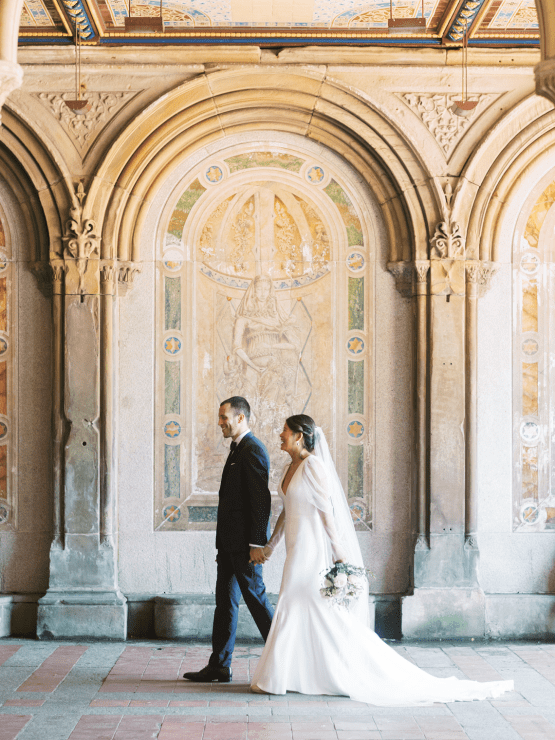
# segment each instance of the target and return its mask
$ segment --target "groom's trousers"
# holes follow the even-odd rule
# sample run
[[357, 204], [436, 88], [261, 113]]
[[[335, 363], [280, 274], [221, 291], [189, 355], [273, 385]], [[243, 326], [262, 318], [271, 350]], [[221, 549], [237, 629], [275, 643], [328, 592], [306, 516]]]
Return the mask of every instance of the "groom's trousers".
[[267, 597], [262, 575], [262, 567], [249, 562], [250, 552], [230, 552], [218, 551], [217, 559], [216, 604], [213, 627], [212, 640], [213, 651], [208, 664], [214, 667], [230, 667], [235, 643], [240, 598], [242, 593], [245, 602], [264, 640], [267, 639], [273, 616], [273, 609]]

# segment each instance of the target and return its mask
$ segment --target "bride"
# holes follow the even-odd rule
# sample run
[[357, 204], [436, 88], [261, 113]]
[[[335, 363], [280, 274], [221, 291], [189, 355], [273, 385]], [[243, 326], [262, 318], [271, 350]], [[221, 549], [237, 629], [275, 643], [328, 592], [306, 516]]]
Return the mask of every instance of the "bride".
[[492, 698], [513, 689], [513, 681], [479, 682], [432, 676], [403, 658], [379, 638], [369, 627], [367, 590], [346, 609], [330, 605], [320, 594], [322, 573], [327, 572], [334, 562], [346, 562], [358, 566], [364, 566], [350, 512], [323, 433], [309, 416], [302, 414], [288, 417], [280, 436], [283, 450], [291, 456], [291, 463], [282, 476], [278, 492], [283, 502], [283, 508], [264, 554], [268, 560], [284, 535], [287, 553], [278, 602], [265, 647], [253, 677], [251, 690], [257, 693], [285, 694], [288, 690], [305, 694], [345, 695], [354, 700], [381, 706], [415, 706], [433, 703]]

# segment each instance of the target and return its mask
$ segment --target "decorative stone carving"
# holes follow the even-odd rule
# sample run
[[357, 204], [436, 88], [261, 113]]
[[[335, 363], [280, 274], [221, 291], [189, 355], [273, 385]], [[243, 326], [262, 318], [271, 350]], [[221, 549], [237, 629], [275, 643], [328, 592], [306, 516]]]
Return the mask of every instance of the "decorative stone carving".
[[420, 284], [427, 282], [427, 278], [430, 267], [430, 262], [426, 260], [427, 261], [415, 261], [414, 265], [415, 269], [416, 278], [416, 282]]
[[440, 259], [461, 260], [465, 258], [465, 249], [466, 239], [462, 234], [459, 224], [449, 220], [440, 222], [436, 228], [434, 235], [430, 241], [431, 249], [431, 259]]
[[499, 96], [495, 94], [476, 93], [470, 96], [473, 101], [477, 101], [477, 107], [466, 117], [461, 117], [454, 114], [451, 109], [455, 101], [460, 98], [460, 94], [433, 93], [412, 93], [400, 94], [399, 96], [424, 123], [437, 141], [448, 160], [456, 146], [476, 118]]
[[424, 534], [419, 534], [415, 546], [415, 552], [422, 551], [427, 551], [430, 549], [428, 541]]
[[94, 220], [83, 218], [83, 210], [82, 203], [86, 195], [82, 182], [80, 182], [76, 194], [76, 198], [70, 209], [70, 217], [66, 223], [65, 234], [62, 240], [64, 244], [64, 256], [67, 260], [66, 285], [66, 293], [93, 294], [98, 293], [98, 265], [91, 265], [91, 258], [99, 256], [100, 237], [96, 236], [96, 224]]
[[118, 264], [118, 294], [122, 296], [126, 295], [127, 293], [132, 287], [135, 275], [141, 271], [141, 267], [138, 263], [128, 262], [122, 262]]
[[96, 137], [95, 133], [105, 122], [114, 117], [135, 94], [131, 92], [88, 92], [83, 92], [83, 98], [89, 102], [91, 108], [86, 114], [76, 114], [67, 107], [65, 101], [74, 97], [74, 93], [39, 93], [35, 95], [48, 109], [60, 123], [69, 136], [73, 139], [82, 155], [89, 149]]
[[499, 271], [499, 266], [494, 263], [475, 260], [465, 262], [466, 274], [467, 282], [473, 284], [477, 284], [477, 296], [481, 297], [486, 294], [490, 287], [492, 278]]

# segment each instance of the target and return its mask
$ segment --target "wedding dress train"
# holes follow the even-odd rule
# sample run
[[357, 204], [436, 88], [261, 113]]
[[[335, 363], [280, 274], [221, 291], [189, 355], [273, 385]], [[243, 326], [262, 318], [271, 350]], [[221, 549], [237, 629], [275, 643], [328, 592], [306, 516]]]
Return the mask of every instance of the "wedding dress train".
[[380, 706], [415, 706], [433, 703], [492, 698], [513, 689], [513, 681], [484, 682], [434, 677], [403, 658], [376, 635], [367, 625], [366, 594], [348, 610], [332, 605], [321, 596], [322, 575], [342, 553], [332, 510], [326, 511], [325, 500], [330, 478], [329, 471], [319, 457], [310, 454], [294, 473], [284, 496], [280, 483], [279, 493], [284, 505], [284, 514], [269, 543], [274, 547], [285, 534], [287, 553], [279, 597], [267, 642], [253, 677], [253, 686], [272, 694], [284, 694], [288, 691], [314, 695], [344, 695], [356, 700]]

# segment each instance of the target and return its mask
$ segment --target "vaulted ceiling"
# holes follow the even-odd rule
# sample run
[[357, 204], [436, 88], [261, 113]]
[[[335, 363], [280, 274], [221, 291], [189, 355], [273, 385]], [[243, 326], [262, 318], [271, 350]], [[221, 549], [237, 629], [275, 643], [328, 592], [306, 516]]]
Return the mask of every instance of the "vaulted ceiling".
[[[534, 0], [390, 0], [300, 0], [24, 0], [20, 29], [20, 45], [73, 43], [76, 20], [83, 43], [98, 45], [233, 43], [274, 45], [327, 44], [414, 46], [460, 46], [467, 23], [469, 46], [494, 47], [535, 47], [539, 45], [538, 24]], [[132, 16], [157, 16], [162, 13], [164, 33], [125, 32], [125, 19], [131, 12]], [[427, 27], [418, 33], [388, 34], [388, 18], [420, 18], [423, 12]]]

